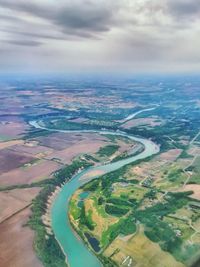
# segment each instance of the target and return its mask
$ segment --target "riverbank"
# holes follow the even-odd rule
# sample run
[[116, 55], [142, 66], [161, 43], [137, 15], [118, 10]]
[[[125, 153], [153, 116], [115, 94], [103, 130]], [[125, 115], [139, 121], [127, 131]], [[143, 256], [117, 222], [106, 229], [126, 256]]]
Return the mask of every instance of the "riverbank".
[[58, 238], [57, 238], [52, 230], [51, 209], [54, 202], [57, 197], [61, 191], [66, 182], [73, 178], [73, 176], [79, 173], [82, 169], [90, 166], [89, 162], [83, 161], [74, 161], [72, 164], [61, 169], [54, 174], [54, 179], [50, 179], [45, 183], [43, 188], [40, 192], [38, 196], [34, 199], [32, 209], [32, 214], [28, 223], [29, 226], [35, 231], [35, 235], [34, 246], [37, 255], [42, 262], [45, 267], [67, 267], [67, 261], [66, 254], [63, 249]]
[[[42, 221], [45, 226], [45, 228], [48, 236], [49, 235], [54, 235], [52, 229], [51, 211], [53, 203], [55, 200], [57, 196], [60, 192], [61, 191], [64, 184], [60, 185], [62, 186], [56, 186], [55, 190], [53, 191], [51, 195], [49, 195], [47, 200], [46, 207], [46, 211], [44, 215], [42, 217]], [[55, 238], [59, 245], [61, 250], [62, 250], [63, 255], [65, 255], [65, 261], [68, 267], [68, 265], [67, 256], [64, 251], [58, 239], [55, 236]]]
[[55, 191], [53, 191], [51, 195], [48, 196], [46, 206], [46, 211], [44, 215], [42, 215], [42, 221], [45, 226], [46, 231], [48, 235], [53, 235], [53, 234], [51, 226], [51, 211], [52, 205], [55, 199], [61, 190], [62, 188], [62, 186], [56, 186]]

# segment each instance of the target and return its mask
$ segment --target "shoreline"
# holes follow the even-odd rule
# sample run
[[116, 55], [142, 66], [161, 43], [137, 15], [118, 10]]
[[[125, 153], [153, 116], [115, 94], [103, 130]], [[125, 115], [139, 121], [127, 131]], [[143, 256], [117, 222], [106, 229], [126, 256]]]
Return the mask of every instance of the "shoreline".
[[59, 245], [60, 248], [62, 252], [65, 256], [65, 261], [68, 267], [69, 265], [69, 264], [67, 256], [60, 242], [57, 238], [53, 232], [52, 224], [51, 213], [52, 206], [56, 198], [62, 189], [65, 184], [62, 184], [62, 186], [56, 186], [55, 190], [49, 195], [46, 204], [46, 209], [45, 213], [42, 217], [42, 221], [45, 226], [45, 229], [48, 237], [48, 235], [53, 235]]
[[45, 229], [48, 235], [53, 235], [52, 227], [51, 210], [53, 203], [59, 192], [61, 191], [62, 187], [56, 186], [55, 190], [50, 194], [52, 195], [49, 195], [46, 203], [46, 208], [45, 213], [46, 214], [42, 215], [42, 221], [45, 226]]

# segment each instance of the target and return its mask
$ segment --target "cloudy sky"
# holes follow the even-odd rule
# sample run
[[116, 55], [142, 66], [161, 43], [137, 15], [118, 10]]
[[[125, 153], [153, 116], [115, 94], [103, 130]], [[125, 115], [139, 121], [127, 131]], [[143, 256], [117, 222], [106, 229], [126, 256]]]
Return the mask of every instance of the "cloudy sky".
[[200, 0], [27, 0], [0, 0], [0, 72], [28, 71], [33, 72], [45, 72], [54, 71], [59, 72], [72, 71], [118, 71], [141, 72], [171, 72], [200, 71]]

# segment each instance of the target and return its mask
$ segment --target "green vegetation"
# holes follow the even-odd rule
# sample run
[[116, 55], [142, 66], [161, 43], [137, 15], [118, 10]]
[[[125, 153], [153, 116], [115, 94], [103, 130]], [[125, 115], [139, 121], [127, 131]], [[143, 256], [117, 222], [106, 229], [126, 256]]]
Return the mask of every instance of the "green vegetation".
[[85, 123], [81, 123], [70, 121], [67, 119], [62, 117], [62, 118], [59, 117], [52, 120], [52, 118], [47, 119], [44, 121], [42, 121], [46, 128], [54, 129], [71, 130], [100, 130], [103, 128], [101, 127], [106, 127], [110, 129], [115, 129], [115, 123], [103, 122], [98, 120], [88, 121]]
[[93, 119], [88, 121], [87, 120], [87, 124], [97, 126], [97, 125], [103, 127], [111, 127], [117, 125], [117, 123], [113, 121], [107, 120], [107, 121], [105, 120]]
[[107, 230], [102, 233], [101, 244], [102, 242], [102, 247], [106, 248], [120, 233], [120, 231], [121, 225], [123, 220], [121, 219], [116, 223], [111, 225]]
[[193, 158], [193, 156], [189, 154], [188, 153], [186, 149], [184, 149], [180, 155], [179, 158], [184, 158], [182, 159], [187, 158], [185, 159], [189, 158]]
[[136, 219], [146, 226], [145, 234], [148, 238], [154, 242], [158, 242], [162, 249], [172, 253], [177, 260], [184, 261], [180, 254], [177, 253], [177, 249], [181, 251], [182, 240], [181, 237], [177, 236], [175, 232], [167, 223], [162, 220], [164, 216], [175, 213], [176, 210], [181, 208], [190, 202], [189, 201], [188, 196], [192, 194], [192, 192], [182, 192], [178, 193], [170, 193], [165, 197], [166, 203], [159, 203], [155, 205], [144, 210], [139, 210], [135, 211], [134, 216]]
[[200, 156], [196, 157], [196, 158], [192, 166], [193, 167], [193, 171], [197, 174], [200, 174]]
[[106, 156], [108, 157], [115, 153], [119, 148], [119, 146], [117, 145], [107, 145], [107, 146], [100, 148], [98, 152], [97, 153], [100, 157], [104, 157]]
[[102, 233], [102, 238], [101, 243], [102, 241], [102, 245], [105, 249], [108, 245], [108, 244], [112, 242], [119, 234], [126, 235], [132, 234], [136, 232], [136, 225], [133, 218], [132, 217], [128, 217], [128, 218], [121, 219], [116, 223], [110, 226], [107, 230]]
[[129, 201], [125, 200], [122, 198], [108, 198], [107, 201], [107, 203], [111, 203], [115, 205], [116, 204], [117, 205], [121, 205], [127, 207], [132, 206], [132, 205]]
[[81, 211], [78, 207], [77, 209], [77, 205], [76, 201], [75, 201], [71, 199], [70, 202], [70, 213], [73, 217], [75, 221], [76, 220], [79, 219], [81, 214]]
[[188, 182], [188, 184], [200, 184], [200, 175], [199, 174], [196, 174], [192, 175], [192, 176]]
[[180, 176], [183, 172], [184, 171], [180, 168], [176, 169], [178, 168], [173, 168], [175, 169], [172, 169], [168, 172], [167, 177], [169, 181], [174, 182], [179, 178], [177, 177], [181, 177]]
[[100, 181], [97, 179], [95, 179], [93, 180], [88, 183], [83, 187], [82, 187], [84, 191], [95, 191], [96, 189], [99, 185]]
[[127, 235], [128, 235], [132, 234], [136, 232], [137, 227], [135, 223], [135, 219], [134, 218], [130, 216], [131, 217], [129, 217], [122, 222], [121, 226], [120, 233], [126, 236]]
[[93, 231], [95, 227], [96, 224], [92, 221], [91, 214], [92, 211], [89, 212], [89, 214], [86, 214], [85, 210], [85, 206], [83, 205], [81, 209], [79, 220], [79, 223], [86, 226], [89, 230]]
[[36, 138], [41, 136], [45, 136], [49, 135], [49, 131], [47, 130], [39, 129], [33, 128], [35, 129], [32, 129], [25, 134], [23, 138], [23, 139], [28, 140], [26, 139], [31, 139]]
[[46, 267], [54, 267], [67, 266], [65, 262], [65, 257], [62, 252], [54, 236], [55, 235], [47, 235], [46, 230], [41, 218], [42, 216], [45, 212], [48, 195], [54, 191], [54, 186], [50, 185], [47, 185], [39, 194], [33, 201], [32, 212], [31, 218], [30, 219], [28, 223], [29, 226], [35, 231], [36, 235], [34, 244], [36, 252], [38, 256], [44, 265]]
[[128, 214], [126, 213], [130, 210], [129, 209], [123, 208], [117, 206], [111, 205], [106, 204], [105, 206], [105, 210], [108, 214], [121, 217], [122, 216], [126, 214]]
[[96, 158], [90, 155], [86, 154], [84, 156], [86, 160], [90, 161], [90, 160], [95, 162], [99, 162], [99, 159]]
[[120, 160], [126, 159], [137, 155], [141, 153], [144, 149], [144, 147], [142, 144], [141, 147], [140, 147], [134, 152], [129, 154], [126, 152], [124, 152], [113, 159], [112, 162], [116, 162]]

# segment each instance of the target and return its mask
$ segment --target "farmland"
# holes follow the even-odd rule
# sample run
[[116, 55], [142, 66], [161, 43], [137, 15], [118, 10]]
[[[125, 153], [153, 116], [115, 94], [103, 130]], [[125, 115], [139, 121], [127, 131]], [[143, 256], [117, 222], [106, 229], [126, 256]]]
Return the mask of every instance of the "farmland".
[[[68, 215], [71, 225], [90, 250], [102, 261], [104, 266], [157, 267], [165, 266], [190, 267], [200, 256], [200, 227], [199, 208], [200, 192], [199, 99], [199, 81], [196, 77], [188, 83], [183, 79], [175, 78], [167, 79], [159, 77], [151, 80], [139, 78], [117, 81], [100, 81], [64, 80], [56, 81], [52, 79], [45, 82], [39, 79], [32, 79], [21, 82], [16, 80], [0, 82], [2, 90], [0, 113], [0, 240], [4, 266], [12, 267], [14, 263], [18, 267], [34, 266], [61, 267], [66, 266], [65, 257], [52, 232], [50, 214], [49, 210], [54, 194], [76, 174], [90, 166], [95, 167], [82, 174], [79, 181], [81, 185], [69, 200], [69, 210]], [[107, 173], [106, 166], [145, 153], [145, 146], [139, 142], [129, 139], [127, 135], [150, 140], [160, 147], [159, 153], [127, 165], [111, 173]], [[37, 122], [41, 128], [35, 128], [31, 122]], [[10, 232], [16, 242], [10, 242]], [[21, 257], [20, 251], [24, 251], [27, 257]]]

